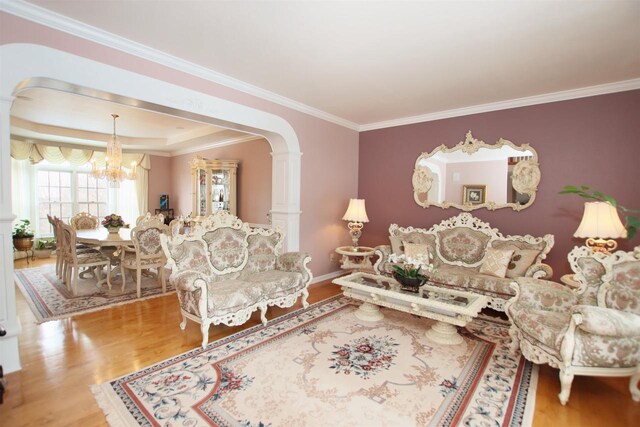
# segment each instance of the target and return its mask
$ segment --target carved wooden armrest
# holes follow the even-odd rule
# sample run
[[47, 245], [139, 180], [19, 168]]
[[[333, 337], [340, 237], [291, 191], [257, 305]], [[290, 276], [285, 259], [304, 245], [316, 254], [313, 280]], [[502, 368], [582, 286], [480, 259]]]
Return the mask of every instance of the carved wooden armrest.
[[311, 257], [308, 253], [300, 252], [287, 252], [277, 257], [276, 270], [291, 272], [298, 272], [302, 274], [304, 278], [304, 282], [308, 284], [311, 281], [312, 275], [307, 265], [311, 261]]
[[169, 282], [173, 285], [175, 289], [188, 292], [192, 292], [198, 289], [207, 290], [206, 284], [216, 281], [216, 278], [208, 274], [195, 270], [183, 270], [183, 271], [172, 273], [169, 278]]
[[595, 335], [617, 337], [640, 337], [640, 316], [635, 314], [602, 307], [578, 305], [573, 308], [573, 315], [579, 329], [585, 332]]
[[553, 271], [552, 267], [546, 264], [542, 263], [532, 264], [525, 272], [525, 277], [531, 277], [537, 279], [550, 279], [553, 275]]
[[516, 295], [512, 300], [511, 305], [515, 306], [519, 305], [552, 312], [565, 313], [569, 312], [576, 303], [577, 299], [576, 295], [568, 288], [560, 284], [549, 281], [525, 277], [516, 279], [511, 283], [510, 287], [516, 291]]
[[377, 257], [377, 260], [374, 265], [374, 271], [378, 274], [387, 274], [385, 269], [385, 265], [389, 262], [388, 260], [391, 253], [391, 245], [379, 245], [374, 248], [374, 253]]

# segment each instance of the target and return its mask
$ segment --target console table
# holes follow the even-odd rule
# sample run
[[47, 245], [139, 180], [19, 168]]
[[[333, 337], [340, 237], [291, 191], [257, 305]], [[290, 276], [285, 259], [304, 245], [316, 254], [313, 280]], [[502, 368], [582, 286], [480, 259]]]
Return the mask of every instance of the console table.
[[464, 291], [452, 290], [426, 284], [420, 287], [419, 293], [402, 291], [399, 283], [390, 277], [360, 272], [358, 272], [332, 280], [334, 284], [341, 285], [344, 295], [364, 302], [355, 313], [358, 318], [365, 321], [378, 321], [384, 318], [378, 307], [382, 306], [436, 320], [435, 324], [425, 333], [428, 338], [437, 343], [444, 345], [453, 345], [463, 343], [463, 338], [458, 333], [455, 326], [464, 326], [472, 320], [488, 302], [488, 298], [483, 295]]

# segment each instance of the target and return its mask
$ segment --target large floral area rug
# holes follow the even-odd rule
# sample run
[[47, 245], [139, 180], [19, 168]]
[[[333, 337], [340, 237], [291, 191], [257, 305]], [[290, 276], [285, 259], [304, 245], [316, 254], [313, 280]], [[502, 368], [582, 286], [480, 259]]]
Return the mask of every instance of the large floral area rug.
[[475, 320], [463, 331], [464, 343], [453, 346], [440, 346], [424, 336], [430, 320], [383, 308], [384, 319], [377, 322], [363, 322], [353, 315], [355, 307], [348, 298], [335, 297], [210, 344], [204, 349], [197, 349], [109, 382], [92, 386], [92, 391], [112, 426], [362, 426], [519, 426], [531, 424], [537, 379], [537, 368], [509, 350], [507, 325], [487, 320]]
[[[78, 279], [78, 293], [75, 297], [55, 274], [55, 264], [41, 267], [15, 270], [15, 278], [18, 286], [39, 323], [78, 315], [140, 300], [163, 295], [160, 281], [154, 277], [142, 276], [141, 283], [142, 298], [137, 299], [136, 282], [127, 274], [127, 280], [124, 292], [120, 289], [122, 284], [119, 276], [113, 281], [111, 291], [105, 283], [101, 288], [96, 287], [96, 278]], [[167, 293], [173, 290], [167, 281]]]

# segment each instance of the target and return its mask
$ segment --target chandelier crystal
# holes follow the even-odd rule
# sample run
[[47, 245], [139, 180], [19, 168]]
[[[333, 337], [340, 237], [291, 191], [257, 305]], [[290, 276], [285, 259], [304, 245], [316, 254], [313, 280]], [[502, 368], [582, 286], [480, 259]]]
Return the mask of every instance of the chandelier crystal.
[[119, 116], [116, 114], [110, 114], [113, 118], [113, 133], [107, 145], [104, 168], [97, 168], [95, 159], [91, 159], [91, 174], [98, 179], [108, 179], [110, 187], [119, 187], [119, 183], [125, 179], [133, 180], [137, 178], [136, 163], [134, 160], [131, 164], [131, 171], [127, 172], [122, 167], [122, 146], [116, 135], [116, 120]]

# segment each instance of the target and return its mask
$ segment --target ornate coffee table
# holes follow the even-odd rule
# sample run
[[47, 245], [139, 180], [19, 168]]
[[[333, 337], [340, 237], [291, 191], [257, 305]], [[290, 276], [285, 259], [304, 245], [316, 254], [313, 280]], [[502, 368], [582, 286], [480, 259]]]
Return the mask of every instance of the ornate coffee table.
[[354, 314], [363, 321], [378, 321], [384, 318], [378, 307], [382, 306], [436, 320], [435, 324], [426, 332], [426, 336], [434, 342], [445, 345], [453, 345], [462, 343], [463, 339], [458, 333], [455, 326], [464, 326], [471, 321], [488, 302], [488, 297], [479, 294], [463, 291], [452, 290], [427, 284], [421, 286], [418, 293], [402, 291], [398, 282], [391, 278], [384, 276], [360, 272], [334, 279], [333, 283], [341, 285], [344, 295], [364, 302]]

